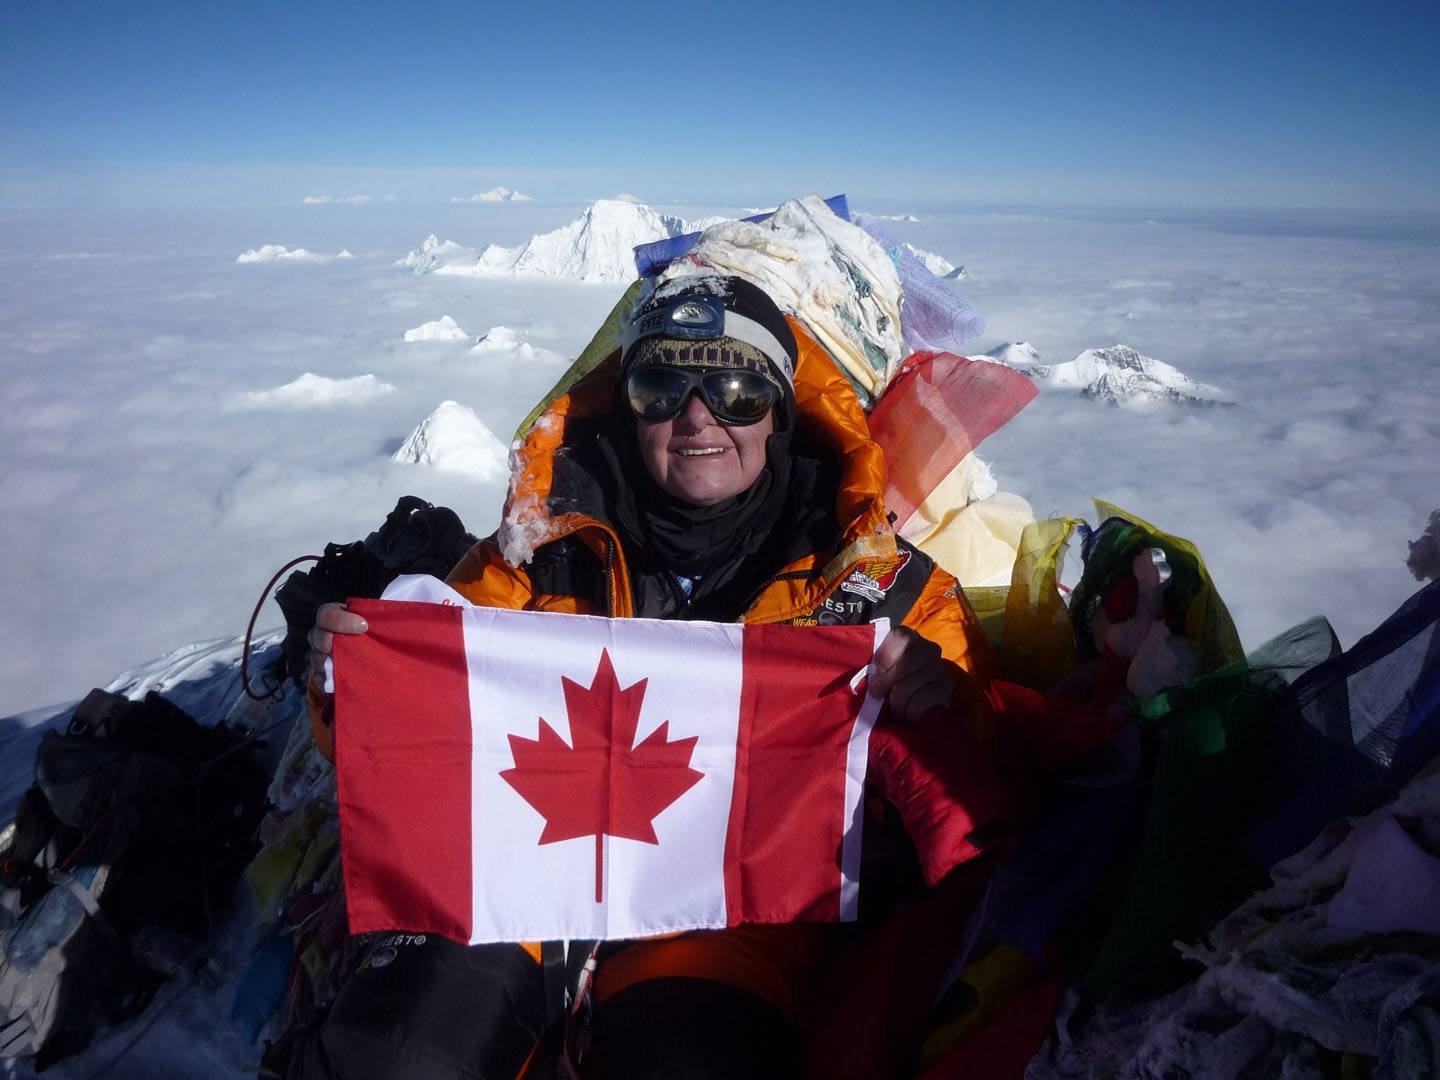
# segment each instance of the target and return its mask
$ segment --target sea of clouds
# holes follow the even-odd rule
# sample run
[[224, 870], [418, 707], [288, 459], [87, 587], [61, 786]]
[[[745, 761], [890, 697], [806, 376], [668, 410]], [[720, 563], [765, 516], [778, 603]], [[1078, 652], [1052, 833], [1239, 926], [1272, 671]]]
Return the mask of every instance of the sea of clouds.
[[[364, 536], [406, 492], [455, 508], [480, 536], [497, 526], [504, 481], [392, 460], [410, 432], [447, 399], [466, 405], [504, 443], [623, 292], [623, 285], [416, 275], [395, 263], [431, 233], [467, 246], [513, 245], [574, 220], [582, 207], [538, 204], [415, 205], [332, 200], [282, 208], [72, 213], [66, 217], [0, 213], [0, 353], [6, 357], [1, 476], [0, 715], [77, 698], [128, 668], [191, 641], [240, 634], [269, 576], [291, 557]], [[891, 215], [890, 232], [969, 271], [954, 287], [987, 318], [987, 334], [970, 351], [1024, 339], [1051, 365], [1094, 347], [1123, 343], [1229, 393], [1233, 407], [1111, 407], [1051, 389], [983, 447], [1002, 488], [1026, 496], [1038, 512], [1093, 516], [1087, 498], [1102, 496], [1198, 543], [1249, 647], [1315, 613], [1327, 614], [1348, 646], [1418, 587], [1404, 565], [1408, 545], [1440, 502], [1440, 220], [1367, 215], [1156, 215], [864, 205]], [[268, 244], [350, 257], [236, 262]], [[405, 341], [406, 333], [449, 315], [465, 339]], [[662, 207], [694, 220], [725, 207]], [[261, 611], [261, 627], [280, 623], [273, 603]], [[487, 350], [473, 341], [500, 327]]]

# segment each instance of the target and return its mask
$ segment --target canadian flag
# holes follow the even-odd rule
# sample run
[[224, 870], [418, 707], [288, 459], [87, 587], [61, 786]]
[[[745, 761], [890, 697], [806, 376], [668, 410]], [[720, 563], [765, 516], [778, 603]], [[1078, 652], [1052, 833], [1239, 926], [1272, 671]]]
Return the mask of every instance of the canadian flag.
[[390, 929], [432, 933], [467, 942], [631, 937], [752, 922], [854, 919], [858, 900], [862, 794], [870, 735], [880, 702], [855, 690], [889, 624], [843, 627], [755, 626], [592, 617], [475, 607], [433, 577], [398, 578], [382, 599], [349, 602], [369, 623], [368, 633], [335, 639], [335, 743], [343, 861], [351, 933]]

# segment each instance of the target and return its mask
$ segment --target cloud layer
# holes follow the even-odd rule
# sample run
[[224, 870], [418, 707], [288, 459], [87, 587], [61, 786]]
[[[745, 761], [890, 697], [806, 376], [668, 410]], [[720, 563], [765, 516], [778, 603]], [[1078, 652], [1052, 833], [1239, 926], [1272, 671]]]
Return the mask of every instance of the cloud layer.
[[[443, 400], [466, 406], [501, 445], [609, 311], [625, 285], [416, 276], [395, 262], [427, 233], [510, 247], [574, 219], [576, 207], [519, 206], [479, 229], [470, 208], [398, 206], [391, 215], [320, 214], [292, 203], [289, 209], [13, 218], [0, 260], [0, 350], [7, 359], [1, 478], [4, 620], [0, 620], [0, 714], [79, 696], [123, 670], [189, 642], [240, 633], [268, 576], [289, 558], [370, 533], [403, 493], [453, 507], [477, 535], [497, 525], [505, 481], [392, 461], [408, 434]], [[1328, 615], [1347, 644], [1372, 627], [1417, 587], [1404, 559], [1437, 504], [1433, 462], [1440, 458], [1440, 239], [1378, 230], [1368, 218], [1147, 220], [1143, 217], [925, 211], [922, 222], [893, 222], [895, 237], [967, 265], [973, 277], [953, 286], [986, 316], [989, 335], [973, 351], [1028, 341], [1027, 363], [1064, 364], [1087, 350], [1120, 342], [1235, 396], [1234, 407], [1115, 409], [1051, 388], [982, 448], [1002, 489], [1025, 495], [1038, 512], [1094, 515], [1087, 497], [1104, 496], [1199, 544], [1249, 646], [1316, 612]], [[300, 251], [362, 253], [299, 273], [267, 272], [232, 261], [259, 237], [280, 237]], [[485, 338], [486, 350], [406, 344], [404, 334], [444, 314]], [[108, 253], [105, 258], [35, 259], [35, 252]], [[280, 621], [268, 604], [260, 625]]]

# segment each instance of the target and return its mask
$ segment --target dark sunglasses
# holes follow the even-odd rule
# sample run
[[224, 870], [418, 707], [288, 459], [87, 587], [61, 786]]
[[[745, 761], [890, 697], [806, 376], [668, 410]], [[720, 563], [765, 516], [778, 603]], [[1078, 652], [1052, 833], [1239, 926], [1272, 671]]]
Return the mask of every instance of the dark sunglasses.
[[762, 420], [779, 398], [781, 392], [772, 382], [756, 372], [742, 369], [721, 369], [699, 370], [657, 365], [636, 369], [626, 378], [626, 396], [633, 413], [645, 421], [662, 422], [678, 416], [692, 392], [698, 390], [705, 404], [716, 419], [726, 424], [741, 426], [754, 424]]

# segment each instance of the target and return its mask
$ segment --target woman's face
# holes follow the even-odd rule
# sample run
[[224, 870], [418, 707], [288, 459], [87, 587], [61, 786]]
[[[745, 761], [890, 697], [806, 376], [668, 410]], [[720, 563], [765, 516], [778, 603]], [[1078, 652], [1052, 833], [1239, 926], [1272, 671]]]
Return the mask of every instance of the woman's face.
[[766, 465], [766, 440], [773, 431], [773, 410], [757, 423], [745, 426], [720, 424], [706, 406], [699, 393], [692, 393], [677, 416], [667, 421], [656, 422], [636, 419], [640, 454], [653, 481], [665, 493], [694, 506], [708, 506], [749, 490]]

